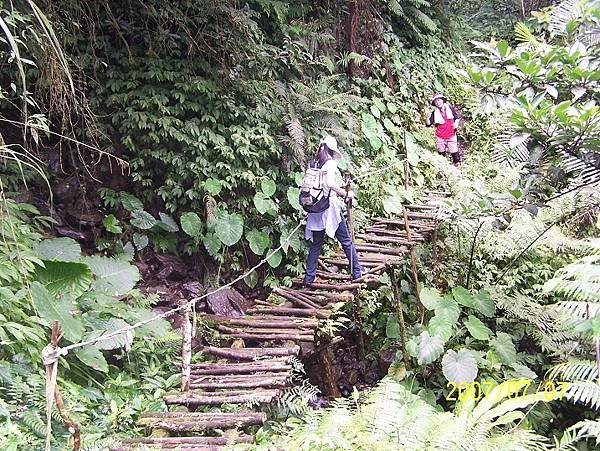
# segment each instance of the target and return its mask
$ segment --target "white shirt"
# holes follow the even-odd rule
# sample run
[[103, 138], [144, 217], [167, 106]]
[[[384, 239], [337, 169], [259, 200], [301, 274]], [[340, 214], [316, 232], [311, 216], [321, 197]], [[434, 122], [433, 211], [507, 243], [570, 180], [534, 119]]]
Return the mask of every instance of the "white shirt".
[[339, 197], [336, 192], [331, 190], [330, 186], [335, 185], [340, 186], [342, 183], [342, 179], [337, 160], [333, 159], [325, 162], [321, 169], [324, 173], [324, 196], [329, 195], [329, 208], [321, 213], [308, 213], [307, 223], [305, 231], [305, 238], [312, 241], [313, 236], [312, 232], [324, 230], [328, 236], [334, 238], [337, 230], [342, 219], [342, 210], [343, 202]]

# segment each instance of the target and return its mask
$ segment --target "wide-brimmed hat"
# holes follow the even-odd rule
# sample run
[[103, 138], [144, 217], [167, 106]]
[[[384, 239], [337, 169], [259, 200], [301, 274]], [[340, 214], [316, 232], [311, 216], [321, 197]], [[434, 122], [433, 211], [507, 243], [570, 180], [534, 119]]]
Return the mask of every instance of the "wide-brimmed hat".
[[433, 105], [435, 101], [436, 100], [440, 98], [444, 100], [447, 100], [445, 96], [444, 95], [440, 93], [437, 93], [432, 96], [431, 103]]
[[338, 147], [337, 141], [334, 137], [330, 136], [326, 136], [320, 140], [320, 144], [325, 144], [328, 148], [333, 154], [334, 159], [341, 159], [342, 155]]

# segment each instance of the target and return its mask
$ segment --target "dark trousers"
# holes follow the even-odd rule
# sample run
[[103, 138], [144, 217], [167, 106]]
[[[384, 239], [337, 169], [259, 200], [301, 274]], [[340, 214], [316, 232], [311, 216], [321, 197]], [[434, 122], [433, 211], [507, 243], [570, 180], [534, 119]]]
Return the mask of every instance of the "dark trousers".
[[[360, 277], [362, 268], [359, 262], [357, 253], [350, 236], [347, 223], [343, 216], [335, 235], [335, 236], [340, 243], [351, 265], [352, 271], [351, 271], [353, 280]], [[306, 262], [306, 272], [304, 281], [308, 283], [313, 282], [316, 276], [318, 261], [323, 246], [325, 235], [325, 230], [313, 231], [313, 239], [308, 254]]]

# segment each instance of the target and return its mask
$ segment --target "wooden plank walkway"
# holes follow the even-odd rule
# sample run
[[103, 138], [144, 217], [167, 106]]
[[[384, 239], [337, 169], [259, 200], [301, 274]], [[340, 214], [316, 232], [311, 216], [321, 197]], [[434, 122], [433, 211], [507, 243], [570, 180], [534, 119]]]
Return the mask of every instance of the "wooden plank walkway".
[[[314, 342], [319, 321], [332, 317], [334, 304], [341, 302], [358, 302], [358, 291], [376, 285], [380, 276], [387, 270], [403, 263], [408, 255], [415, 259], [411, 247], [428, 239], [437, 227], [435, 215], [439, 202], [446, 193], [431, 193], [423, 195], [424, 203], [407, 207], [402, 218], [376, 218], [355, 241], [361, 264], [370, 270], [367, 275], [358, 280], [352, 280], [346, 272], [348, 263], [342, 251], [321, 258], [316, 283], [306, 285], [295, 279], [293, 288], [277, 286], [272, 292], [285, 302], [280, 305], [259, 301], [242, 318], [233, 318], [216, 315], [204, 315], [204, 319], [213, 322], [225, 340], [241, 339], [247, 347], [204, 347], [203, 352], [213, 357], [215, 361], [189, 365], [189, 381], [185, 390], [164, 396], [165, 404], [179, 408], [170, 412], [144, 413], [138, 423], [147, 428], [151, 435], [145, 438], [125, 439], [112, 451], [127, 451], [139, 449], [220, 450], [231, 444], [251, 443], [254, 438], [245, 431], [248, 427], [260, 425], [267, 419], [260, 406], [272, 402], [285, 388], [294, 386], [292, 357], [298, 356], [301, 342]], [[232, 413], [230, 407], [223, 412], [214, 412], [214, 407], [236, 405], [242, 408]]]

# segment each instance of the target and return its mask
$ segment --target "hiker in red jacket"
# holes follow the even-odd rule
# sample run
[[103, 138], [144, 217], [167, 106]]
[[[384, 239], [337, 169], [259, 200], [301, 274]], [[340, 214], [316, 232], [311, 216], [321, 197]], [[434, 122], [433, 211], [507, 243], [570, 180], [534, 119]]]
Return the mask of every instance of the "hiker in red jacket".
[[435, 133], [436, 139], [436, 144], [438, 151], [441, 155], [446, 156], [446, 149], [451, 154], [454, 165], [457, 166], [461, 163], [461, 158], [458, 146], [456, 131], [460, 123], [461, 117], [454, 107], [449, 103], [443, 94], [437, 93], [432, 97], [431, 103], [435, 107], [427, 121], [428, 126], [435, 125], [436, 129]]

